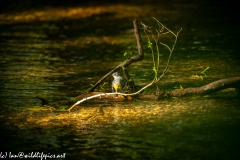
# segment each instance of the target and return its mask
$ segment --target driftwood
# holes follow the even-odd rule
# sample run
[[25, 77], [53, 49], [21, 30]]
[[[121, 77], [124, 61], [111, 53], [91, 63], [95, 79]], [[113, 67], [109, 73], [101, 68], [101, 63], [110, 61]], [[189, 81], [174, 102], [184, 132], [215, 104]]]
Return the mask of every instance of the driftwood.
[[218, 80], [214, 82], [208, 84], [201, 87], [194, 88], [190, 88], [175, 90], [171, 92], [171, 95], [174, 96], [179, 96], [196, 95], [206, 95], [214, 93], [224, 89], [231, 88], [233, 88], [240, 89], [240, 77], [235, 77], [231, 78]]
[[[126, 94], [118, 93], [117, 97], [115, 93], [95, 92], [91, 92], [83, 94], [80, 95], [76, 97], [79, 101], [67, 110], [69, 111], [77, 105], [89, 99], [91, 99], [90, 103], [110, 102], [119, 102], [128, 100], [132, 100], [133, 98], [137, 98], [141, 100], [145, 99], [146, 100], [158, 100], [163, 98], [174, 97], [186, 96], [199, 95], [203, 95], [201, 96], [208, 95], [229, 88], [236, 88], [239, 92], [240, 88], [240, 77], [232, 77], [234, 78], [223, 79], [210, 83], [201, 87], [192, 88], [180, 89], [169, 92], [159, 91], [152, 94], [140, 94], [132, 96], [130, 96]], [[43, 98], [35, 97], [41, 100], [44, 104], [42, 105], [45, 105], [49, 103]], [[60, 104], [60, 102], [57, 103]]]
[[[102, 102], [118, 102], [126, 100], [132, 100], [133, 98], [144, 99], [151, 99], [155, 100], [170, 97], [190, 96], [193, 95], [209, 95], [228, 88], [233, 88], [240, 89], [240, 77], [232, 77], [234, 78], [223, 79], [210, 83], [201, 87], [192, 88], [178, 89], [171, 92], [158, 91], [152, 94], [140, 94], [132, 96], [127, 96], [129, 95], [125, 94], [118, 93], [118, 95], [116, 98], [116, 94], [112, 93], [110, 94], [102, 92], [91, 92], [77, 96], [78, 101], [79, 100], [83, 100], [93, 96], [96, 95], [91, 101], [91, 103]], [[100, 95], [101, 93], [101, 96], [97, 96]]]

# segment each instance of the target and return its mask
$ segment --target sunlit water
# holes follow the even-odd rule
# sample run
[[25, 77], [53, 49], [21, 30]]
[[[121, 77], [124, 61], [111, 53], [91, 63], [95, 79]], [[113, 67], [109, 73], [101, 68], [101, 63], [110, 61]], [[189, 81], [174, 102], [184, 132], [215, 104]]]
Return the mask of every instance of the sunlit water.
[[[185, 88], [201, 86], [218, 79], [239, 76], [240, 70], [239, 58], [237, 54], [239, 50], [236, 24], [227, 16], [221, 13], [219, 6], [215, 7], [198, 2], [199, 3], [176, 3], [172, 5], [130, 5], [122, 4], [106, 6], [84, 7], [50, 8], [34, 11], [23, 11], [18, 13], [0, 14], [1, 41], [0, 46], [1, 57], [0, 61], [1, 73], [0, 86], [1, 90], [0, 97], [1, 106], [0, 151], [19, 153], [41, 152], [55, 154], [66, 154], [66, 159], [226, 159], [235, 159], [239, 156], [240, 112], [240, 104], [239, 95], [232, 89], [209, 96], [202, 97], [168, 98], [157, 101], [134, 100], [120, 103], [110, 102], [83, 104], [75, 107], [72, 112], [56, 111], [70, 106], [77, 101], [73, 98], [82, 93], [97, 81], [102, 76], [124, 60], [123, 52], [137, 52], [134, 35], [132, 28], [132, 19], [137, 18], [147, 24], [156, 26], [155, 22], [149, 18], [153, 15], [175, 32], [182, 28], [178, 41], [171, 59], [169, 71], [159, 83], [160, 87], [167, 91], [177, 89], [181, 86]], [[153, 79], [151, 51], [147, 47], [147, 39], [142, 32], [145, 54], [145, 59], [129, 67], [130, 74], [137, 85], [143, 86]], [[160, 59], [160, 69], [164, 68], [168, 55], [167, 49], [162, 49]], [[204, 80], [190, 78], [202, 72], [206, 67], [210, 67]], [[107, 80], [105, 85], [99, 88], [100, 91], [111, 91]], [[43, 105], [39, 97], [43, 98], [50, 103]], [[221, 18], [225, 18], [227, 25], [221, 24]], [[202, 7], [203, 11], [195, 12], [198, 7]], [[152, 92], [154, 88], [150, 88], [148, 92]], [[194, 13], [195, 18], [190, 17]]]

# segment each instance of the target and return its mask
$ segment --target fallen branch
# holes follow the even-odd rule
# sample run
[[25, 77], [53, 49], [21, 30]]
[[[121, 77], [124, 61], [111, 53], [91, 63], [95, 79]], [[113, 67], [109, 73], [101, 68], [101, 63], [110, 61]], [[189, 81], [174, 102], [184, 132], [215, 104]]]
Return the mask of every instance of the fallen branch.
[[171, 94], [173, 96], [179, 96], [196, 95], [206, 95], [214, 93], [224, 89], [231, 88], [235, 88], [240, 89], [240, 77], [232, 77], [234, 78], [223, 79], [219, 80], [203, 86], [201, 87], [193, 88], [189, 88], [177, 90], [172, 91]]
[[[208, 84], [201, 87], [193, 88], [189, 88], [177, 90], [175, 90], [169, 93], [163, 92], [165, 93], [161, 93], [158, 95], [151, 94], [149, 95], [139, 95], [139, 98], [142, 99], [158, 99], [171, 96], [177, 97], [181, 96], [198, 95], [208, 95], [219, 91], [224, 89], [231, 88], [235, 88], [240, 89], [240, 77], [235, 77], [231, 78], [218, 80], [214, 82]], [[153, 82], [144, 87], [140, 90], [137, 92], [130, 94], [118, 93], [102, 93], [94, 95], [91, 96], [87, 95], [80, 100], [67, 110], [69, 111], [76, 106], [88, 100], [95, 98], [100, 97], [100, 99], [110, 99], [113, 101], [122, 101], [125, 99], [124, 96], [132, 96], [138, 94], [143, 90], [150, 86], [155, 82], [153, 80]], [[118, 94], [118, 96], [115, 95]]]

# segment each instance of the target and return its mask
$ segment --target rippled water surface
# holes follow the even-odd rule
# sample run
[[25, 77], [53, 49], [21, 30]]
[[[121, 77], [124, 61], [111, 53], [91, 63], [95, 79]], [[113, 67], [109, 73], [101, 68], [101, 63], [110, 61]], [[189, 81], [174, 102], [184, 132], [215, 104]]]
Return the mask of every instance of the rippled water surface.
[[[153, 28], [157, 26], [155, 21], [150, 17], [155, 17], [175, 33], [181, 29], [171, 60], [169, 70], [158, 84], [164, 91], [171, 91], [180, 87], [198, 87], [222, 78], [236, 77], [240, 75], [239, 50], [239, 24], [234, 11], [229, 8], [228, 3], [197, 1], [171, 1], [171, 3], [151, 1], [147, 3], [142, 1], [131, 1], [127, 3], [112, 3], [105, 1], [101, 4], [94, 1], [90, 3], [71, 5], [67, 4], [63, 6], [52, 3], [52, 5], [29, 8], [28, 3], [15, 10], [0, 11], [0, 101], [1, 105], [0, 126], [0, 153], [10, 152], [14, 153], [23, 152], [27, 154], [33, 152], [41, 152], [53, 154], [60, 154], [67, 153], [65, 159], [189, 159], [235, 159], [239, 158], [240, 110], [239, 94], [232, 88], [212, 95], [202, 96], [165, 98], [158, 101], [135, 99], [131, 101], [118, 102], [84, 103], [75, 107], [71, 112], [63, 111], [77, 102], [75, 97], [83, 93], [103, 76], [124, 60], [123, 54], [127, 51], [137, 55], [137, 49], [133, 30], [132, 20], [136, 18]], [[141, 32], [145, 55], [145, 59], [129, 66], [129, 72], [136, 85], [144, 86], [153, 79], [151, 51], [147, 47], [147, 37]], [[164, 69], [169, 52], [163, 46], [160, 50], [160, 70]], [[209, 67], [203, 80], [191, 78]], [[96, 91], [111, 91], [109, 84], [110, 79]], [[171, 36], [166, 36], [159, 40], [171, 45], [173, 41]], [[145, 92], [149, 93], [153, 92], [154, 86]]]

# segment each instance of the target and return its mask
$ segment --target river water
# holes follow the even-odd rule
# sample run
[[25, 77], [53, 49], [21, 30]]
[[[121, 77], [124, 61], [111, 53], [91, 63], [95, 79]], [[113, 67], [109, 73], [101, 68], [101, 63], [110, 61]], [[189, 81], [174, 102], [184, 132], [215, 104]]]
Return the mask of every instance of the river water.
[[[83, 93], [103, 76], [125, 59], [124, 52], [138, 54], [134, 35], [132, 22], [134, 18], [153, 28], [158, 28], [157, 23], [151, 17], [156, 18], [175, 33], [182, 28], [170, 62], [169, 70], [158, 84], [164, 91], [171, 91], [175, 89], [201, 86], [219, 79], [240, 76], [239, 49], [239, 23], [238, 16], [229, 3], [198, 1], [177, 1], [165, 2], [151, 1], [147, 3], [139, 0], [126, 3], [121, 2], [111, 3], [107, 1], [101, 3], [95, 2], [73, 5], [53, 5], [28, 8], [23, 4], [20, 9], [3, 11], [0, 14], [0, 76], [0, 100], [1, 106], [0, 125], [0, 157], [16, 155], [20, 152], [30, 156], [30, 153], [43, 153], [49, 155], [62, 155], [62, 159], [192, 159], [238, 159], [239, 155], [240, 113], [240, 105], [239, 94], [233, 89], [228, 89], [212, 95], [202, 96], [165, 98], [158, 101], [148, 100], [136, 100], [120, 102], [83, 103], [77, 106], [70, 112], [63, 111], [76, 102], [75, 97]], [[141, 29], [145, 59], [130, 66], [129, 71], [131, 77], [137, 85], [144, 86], [153, 79], [151, 52], [147, 46], [147, 37]], [[169, 54], [167, 49], [161, 46], [160, 51], [160, 71], [164, 68]], [[163, 42], [172, 45], [174, 36], [168, 35], [159, 39]], [[109, 84], [110, 79], [96, 91], [111, 91]], [[193, 76], [199, 75], [207, 66], [206, 76], [201, 79], [193, 79]], [[153, 92], [154, 86], [145, 92], [149, 93]]]

